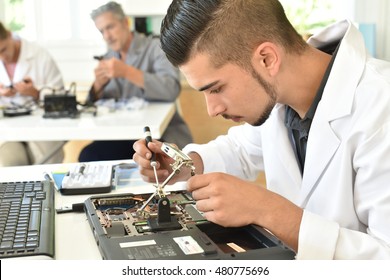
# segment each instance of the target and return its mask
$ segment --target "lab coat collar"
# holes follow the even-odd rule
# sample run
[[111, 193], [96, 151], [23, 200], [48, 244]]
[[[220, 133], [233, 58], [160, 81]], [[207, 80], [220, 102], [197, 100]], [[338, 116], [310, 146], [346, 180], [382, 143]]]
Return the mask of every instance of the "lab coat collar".
[[35, 46], [33, 43], [29, 43], [27, 48], [27, 43], [25, 39], [20, 38], [21, 43], [21, 47], [19, 56], [15, 70], [14, 76], [13, 83], [16, 83], [22, 81], [27, 75], [27, 73], [31, 72], [31, 65], [30, 60], [33, 59], [36, 54], [37, 51]]
[[15, 34], [12, 35], [14, 40], [19, 40], [21, 41], [21, 45], [20, 52], [17, 62], [13, 79], [12, 82], [9, 78], [8, 73], [7, 73], [3, 62], [0, 63], [0, 83], [2, 83], [6, 85], [10, 85], [10, 84], [19, 82], [24, 78], [30, 67], [29, 66], [30, 63], [28, 61], [34, 57], [35, 52], [35, 48], [31, 44], [31, 48], [26, 48], [26, 41]]
[[303, 175], [300, 206], [305, 206], [308, 200], [315, 189], [321, 177], [339, 146], [341, 141], [332, 127], [332, 122], [342, 118], [351, 114], [355, 92], [365, 67], [366, 55], [366, 51], [363, 38], [357, 29], [349, 21], [344, 21], [330, 27], [312, 38], [309, 43], [313, 42], [318, 47], [320, 42], [342, 39], [341, 43], [324, 91], [323, 96], [318, 106], [309, 133], [316, 136], [308, 139], [306, 158], [304, 175]]
[[[276, 104], [268, 120], [261, 126], [267, 131], [262, 136], [264, 143], [273, 143], [270, 145], [275, 145], [276, 139], [279, 147], [275, 150], [275, 154], [270, 155], [270, 157], [275, 157], [275, 160], [278, 164], [274, 166], [273, 164], [274, 160], [272, 159], [270, 164], [265, 164], [272, 169], [279, 164], [283, 164], [283, 170], [286, 174], [280, 176], [284, 177], [286, 176], [290, 179], [285, 182], [289, 182], [288, 188], [282, 188], [277, 190], [274, 188], [278, 188], [278, 184], [273, 185], [273, 181], [266, 181], [273, 189], [279, 193], [281, 193], [286, 197], [295, 202], [297, 202], [301, 188], [302, 182], [302, 178], [300, 169], [293, 149], [289, 137], [284, 121], [286, 112], [284, 104]], [[267, 169], [265, 171], [267, 175]]]

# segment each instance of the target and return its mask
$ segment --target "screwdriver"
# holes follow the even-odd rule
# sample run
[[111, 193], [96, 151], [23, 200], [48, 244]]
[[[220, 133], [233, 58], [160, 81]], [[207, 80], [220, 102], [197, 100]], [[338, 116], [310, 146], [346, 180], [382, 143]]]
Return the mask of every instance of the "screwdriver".
[[[156, 160], [156, 156], [154, 152], [150, 152], [152, 153], [151, 160], [150, 164], [153, 168], [156, 181], [157, 186], [159, 184], [158, 179], [156, 168], [157, 164]], [[145, 128], [144, 126], [144, 132], [146, 144], [147, 147], [148, 145], [148, 143], [152, 142], [152, 138], [151, 134], [150, 129], [147, 125]]]

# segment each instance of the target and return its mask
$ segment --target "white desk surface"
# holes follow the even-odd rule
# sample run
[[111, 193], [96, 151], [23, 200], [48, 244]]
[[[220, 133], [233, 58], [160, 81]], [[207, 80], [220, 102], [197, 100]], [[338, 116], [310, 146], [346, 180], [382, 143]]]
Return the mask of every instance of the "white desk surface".
[[74, 140], [135, 140], [144, 137], [143, 127], [149, 126], [153, 137], [157, 139], [161, 137], [173, 116], [175, 112], [175, 103], [150, 103], [145, 107], [138, 110], [121, 110], [111, 113], [99, 114], [99, 110], [96, 117], [89, 113], [82, 113], [79, 118], [73, 119], [68, 118], [56, 119], [47, 119], [42, 117], [44, 110], [38, 110], [27, 116], [9, 117], [0, 118], [0, 141], [51, 141]]
[[[100, 260], [102, 259], [85, 213], [70, 213], [55, 214], [55, 258], [59, 260]], [[11, 167], [0, 167], [0, 182], [14, 181], [35, 180], [40, 180], [44, 179], [44, 172], [50, 173], [52, 171], [67, 168], [75, 164], [50, 164], [46, 165], [19, 166]], [[62, 195], [56, 190], [55, 197], [55, 209], [68, 206], [71, 207], [73, 203], [83, 203], [90, 195]], [[139, 181], [129, 187], [123, 187], [110, 193], [152, 193], [155, 189], [151, 184], [145, 183], [139, 179]], [[185, 183], [178, 183], [171, 186], [167, 186], [167, 191], [177, 189], [185, 189]], [[124, 162], [132, 162], [132, 160], [126, 161], [116, 161], [102, 162], [116, 164]]]

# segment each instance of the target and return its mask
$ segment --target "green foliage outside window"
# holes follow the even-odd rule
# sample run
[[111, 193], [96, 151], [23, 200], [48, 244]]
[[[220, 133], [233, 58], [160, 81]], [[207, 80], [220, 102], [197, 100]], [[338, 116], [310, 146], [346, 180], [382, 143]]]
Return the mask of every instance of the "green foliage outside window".
[[6, 13], [5, 18], [6, 20], [5, 25], [12, 31], [16, 32], [22, 30], [25, 26], [24, 21], [24, 16], [23, 1], [25, 0], [8, 0], [6, 1], [5, 2], [5, 9]]
[[299, 0], [301, 1], [293, 0], [280, 0], [285, 10], [286, 14], [290, 21], [299, 33], [303, 35], [310, 34], [314, 33], [315, 31], [335, 22], [334, 12], [332, 12], [332, 7], [338, 1], [330, 0]]

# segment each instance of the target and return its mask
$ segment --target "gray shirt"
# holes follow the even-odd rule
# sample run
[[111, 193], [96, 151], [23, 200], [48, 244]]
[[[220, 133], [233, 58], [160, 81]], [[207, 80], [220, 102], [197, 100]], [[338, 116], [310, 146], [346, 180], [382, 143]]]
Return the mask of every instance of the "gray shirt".
[[[123, 78], [115, 78], [110, 80], [104, 88], [102, 94], [102, 98], [127, 99], [134, 96], [143, 98], [148, 101], [173, 102], [178, 98], [181, 88], [179, 70], [170, 63], [161, 49], [158, 38], [147, 37], [141, 33], [134, 32], [133, 37], [126, 59], [126, 64], [133, 66], [144, 72], [144, 89], [140, 88]], [[180, 115], [176, 112], [163, 135], [162, 140], [176, 144], [181, 148], [192, 141], [190, 130]], [[110, 50], [104, 55], [104, 59], [113, 57], [120, 58], [120, 53]], [[90, 94], [90, 98], [92, 101], [94, 95]], [[149, 124], [145, 123], [145, 126]]]
[[334, 61], [337, 53], [338, 47], [339, 42], [332, 42], [332, 44], [327, 45], [320, 49], [328, 54], [333, 53], [332, 58], [327, 68], [318, 90], [311, 106], [303, 119], [300, 118], [298, 114], [290, 107], [286, 105], [286, 111], [285, 124], [288, 130], [289, 135], [291, 143], [295, 152], [295, 153], [302, 175], [304, 171], [305, 158], [306, 154], [306, 150], [311, 124], [315, 114], [318, 104], [320, 101], [331, 70]]

